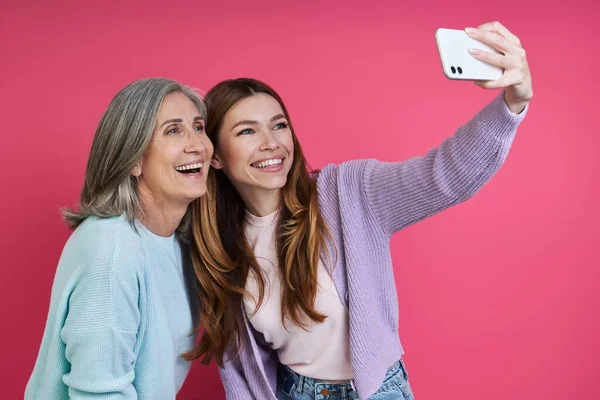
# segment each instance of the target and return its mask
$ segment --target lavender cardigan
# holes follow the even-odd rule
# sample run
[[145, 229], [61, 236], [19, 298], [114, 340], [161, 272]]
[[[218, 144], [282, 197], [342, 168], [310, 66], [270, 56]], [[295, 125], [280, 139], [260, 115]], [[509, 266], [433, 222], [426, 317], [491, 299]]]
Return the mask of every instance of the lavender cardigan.
[[[479, 191], [501, 166], [508, 153], [518, 127], [525, 117], [528, 107], [518, 115], [511, 112], [505, 103], [503, 92], [437, 148], [429, 151], [426, 155], [401, 162], [380, 162], [376, 160], [361, 160], [345, 162], [339, 165], [328, 165], [320, 172], [317, 182], [320, 210], [332, 234], [337, 256], [333, 279], [342, 301], [349, 311], [351, 359], [355, 378], [353, 383], [361, 399], [366, 399], [378, 390], [389, 367], [404, 354], [398, 333], [398, 303], [390, 250], [390, 238], [395, 232], [468, 199]], [[245, 344], [238, 359], [229, 359], [220, 371], [227, 399], [242, 400], [256, 399], [260, 400], [275, 399], [278, 364], [277, 355], [244, 317], [246, 321]]]

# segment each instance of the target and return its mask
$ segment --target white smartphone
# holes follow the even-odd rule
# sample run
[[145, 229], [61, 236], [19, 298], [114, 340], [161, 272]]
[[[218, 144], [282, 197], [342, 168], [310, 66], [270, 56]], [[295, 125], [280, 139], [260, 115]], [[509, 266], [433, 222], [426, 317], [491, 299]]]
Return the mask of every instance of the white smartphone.
[[468, 36], [464, 30], [460, 30], [440, 28], [436, 30], [435, 36], [444, 74], [448, 79], [457, 80], [468, 80], [479, 81], [494, 80], [500, 78], [504, 72], [502, 68], [494, 66], [474, 58], [468, 51], [471, 47], [494, 53], [499, 53], [495, 49]]

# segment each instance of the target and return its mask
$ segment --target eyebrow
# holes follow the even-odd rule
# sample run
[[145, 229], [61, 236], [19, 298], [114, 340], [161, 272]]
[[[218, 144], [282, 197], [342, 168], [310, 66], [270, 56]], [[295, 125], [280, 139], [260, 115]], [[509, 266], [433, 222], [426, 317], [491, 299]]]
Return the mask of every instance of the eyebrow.
[[[234, 126], [230, 129], [232, 130], [241, 125], [254, 125], [258, 124], [258, 122], [253, 120], [242, 120], [233, 125]], [[286, 119], [285, 115], [280, 113], [274, 116], [270, 119], [270, 123], [280, 119]]]
[[[164, 121], [160, 126], [159, 129], [168, 124], [173, 123], [181, 123], [184, 121], [181, 119], [172, 119]], [[200, 116], [198, 116], [193, 119], [194, 122], [199, 121], [204, 121], [204, 118]]]

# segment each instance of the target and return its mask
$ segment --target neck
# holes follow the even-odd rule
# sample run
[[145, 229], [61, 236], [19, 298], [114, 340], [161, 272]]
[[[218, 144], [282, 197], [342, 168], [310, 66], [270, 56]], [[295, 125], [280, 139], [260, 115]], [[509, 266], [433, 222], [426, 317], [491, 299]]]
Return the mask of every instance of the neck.
[[188, 208], [188, 204], [174, 205], [167, 205], [162, 202], [157, 201], [153, 196], [144, 196], [140, 193], [141, 206], [143, 211], [136, 217], [149, 231], [158, 236], [167, 237], [171, 236], [175, 231], [181, 222]]
[[259, 217], [263, 217], [271, 214], [280, 208], [281, 189], [275, 190], [238, 190], [247, 210], [252, 214]]

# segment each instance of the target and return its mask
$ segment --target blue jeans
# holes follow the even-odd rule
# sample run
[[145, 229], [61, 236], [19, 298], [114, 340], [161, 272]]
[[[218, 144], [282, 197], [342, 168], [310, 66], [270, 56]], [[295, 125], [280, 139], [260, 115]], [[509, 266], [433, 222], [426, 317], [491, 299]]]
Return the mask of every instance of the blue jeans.
[[[278, 388], [276, 396], [278, 400], [359, 400], [358, 394], [354, 389], [351, 383], [335, 384], [337, 383], [328, 383], [298, 374], [286, 366], [280, 365], [278, 373]], [[371, 396], [368, 400], [415, 400], [408, 379], [405, 366], [402, 360], [400, 360], [387, 370], [385, 378], [381, 386], [377, 392]]]

